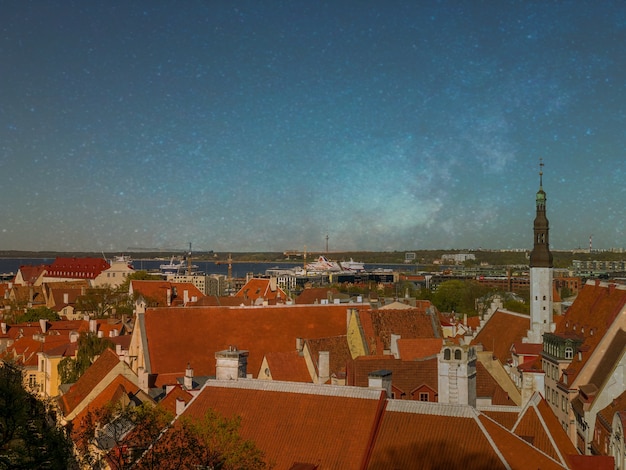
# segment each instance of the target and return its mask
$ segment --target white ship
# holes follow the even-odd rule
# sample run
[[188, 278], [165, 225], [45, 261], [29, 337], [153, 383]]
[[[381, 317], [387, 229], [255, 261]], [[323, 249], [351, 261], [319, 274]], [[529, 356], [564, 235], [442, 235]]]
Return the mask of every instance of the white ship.
[[188, 270], [192, 273], [198, 270], [198, 265], [193, 265], [189, 266], [188, 262], [186, 257], [180, 257], [172, 256], [171, 260], [167, 263], [159, 266], [160, 271], [163, 276], [172, 275], [181, 275], [186, 274]]
[[355, 262], [351, 257], [350, 261], [343, 261], [339, 263], [342, 269], [342, 271], [353, 272], [361, 272], [365, 271], [364, 263], [360, 262]]

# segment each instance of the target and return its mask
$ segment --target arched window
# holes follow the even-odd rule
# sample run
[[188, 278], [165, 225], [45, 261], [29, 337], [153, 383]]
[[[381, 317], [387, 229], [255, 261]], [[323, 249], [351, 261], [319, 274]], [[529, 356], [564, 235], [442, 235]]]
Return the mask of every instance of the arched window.
[[460, 360], [461, 358], [461, 354], [462, 354], [460, 349], [456, 349], [455, 352], [455, 360]]
[[571, 347], [566, 347], [565, 350], [565, 359], [572, 359], [573, 357], [573, 348]]
[[444, 359], [446, 360], [450, 360], [451, 358], [451, 354], [450, 349], [446, 348], [445, 350], [444, 348]]

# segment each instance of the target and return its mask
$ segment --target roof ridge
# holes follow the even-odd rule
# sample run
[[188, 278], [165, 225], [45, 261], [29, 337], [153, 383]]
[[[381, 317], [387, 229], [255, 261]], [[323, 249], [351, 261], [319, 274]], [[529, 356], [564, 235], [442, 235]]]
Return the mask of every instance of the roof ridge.
[[383, 390], [379, 389], [359, 387], [330, 385], [324, 385], [296, 382], [269, 380], [247, 379], [242, 378], [237, 380], [221, 380], [215, 379], [207, 380], [202, 388], [218, 387], [227, 388], [232, 388], [290, 393], [355, 398], [379, 400]]
[[480, 412], [469, 405], [453, 404], [449, 404], [434, 402], [425, 402], [413, 400], [401, 400], [389, 399], [387, 405], [387, 411], [394, 411], [398, 412], [419, 414], [454, 417], [467, 418], [473, 418]]
[[[494, 452], [498, 457], [503, 464], [507, 469], [512, 470], [512, 468], [509, 464], [507, 460], [504, 456], [488, 431], [480, 419], [480, 415], [475, 415], [474, 419], [477, 425], [482, 432], [484, 436]], [[491, 420], [487, 415], [482, 414], [482, 416], [486, 417], [495, 423], [495, 420]], [[501, 426], [504, 430], [505, 428]]]

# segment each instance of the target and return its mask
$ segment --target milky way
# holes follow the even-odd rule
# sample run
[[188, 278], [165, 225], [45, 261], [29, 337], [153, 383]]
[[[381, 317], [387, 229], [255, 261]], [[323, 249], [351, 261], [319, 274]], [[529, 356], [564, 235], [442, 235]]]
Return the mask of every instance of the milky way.
[[197, 250], [261, 251], [295, 249], [324, 250], [328, 233], [330, 250], [408, 250], [442, 248], [530, 248], [540, 157], [545, 162], [543, 183], [547, 196], [553, 249], [585, 247], [591, 234], [596, 248], [624, 247], [626, 189], [626, 6], [620, 1], [577, 1], [504, 1], [222, 2], [218, 1], [4, 2], [0, 8], [0, 58], [0, 179], [3, 188], [0, 215], [0, 249], [125, 251], [130, 247], [185, 248], [190, 241]]

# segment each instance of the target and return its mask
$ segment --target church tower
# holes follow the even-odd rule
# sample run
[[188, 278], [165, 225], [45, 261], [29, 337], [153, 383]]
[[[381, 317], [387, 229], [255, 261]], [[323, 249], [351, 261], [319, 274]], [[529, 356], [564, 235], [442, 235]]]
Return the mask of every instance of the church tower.
[[536, 195], [536, 216], [534, 220], [534, 242], [533, 249], [530, 255], [530, 305], [531, 323], [526, 342], [537, 344], [542, 343], [543, 333], [553, 331], [554, 327], [553, 318], [552, 292], [553, 286], [553, 257], [549, 247], [549, 224], [546, 214], [546, 194], [542, 188], [543, 164], [540, 160], [540, 182], [539, 189]]

